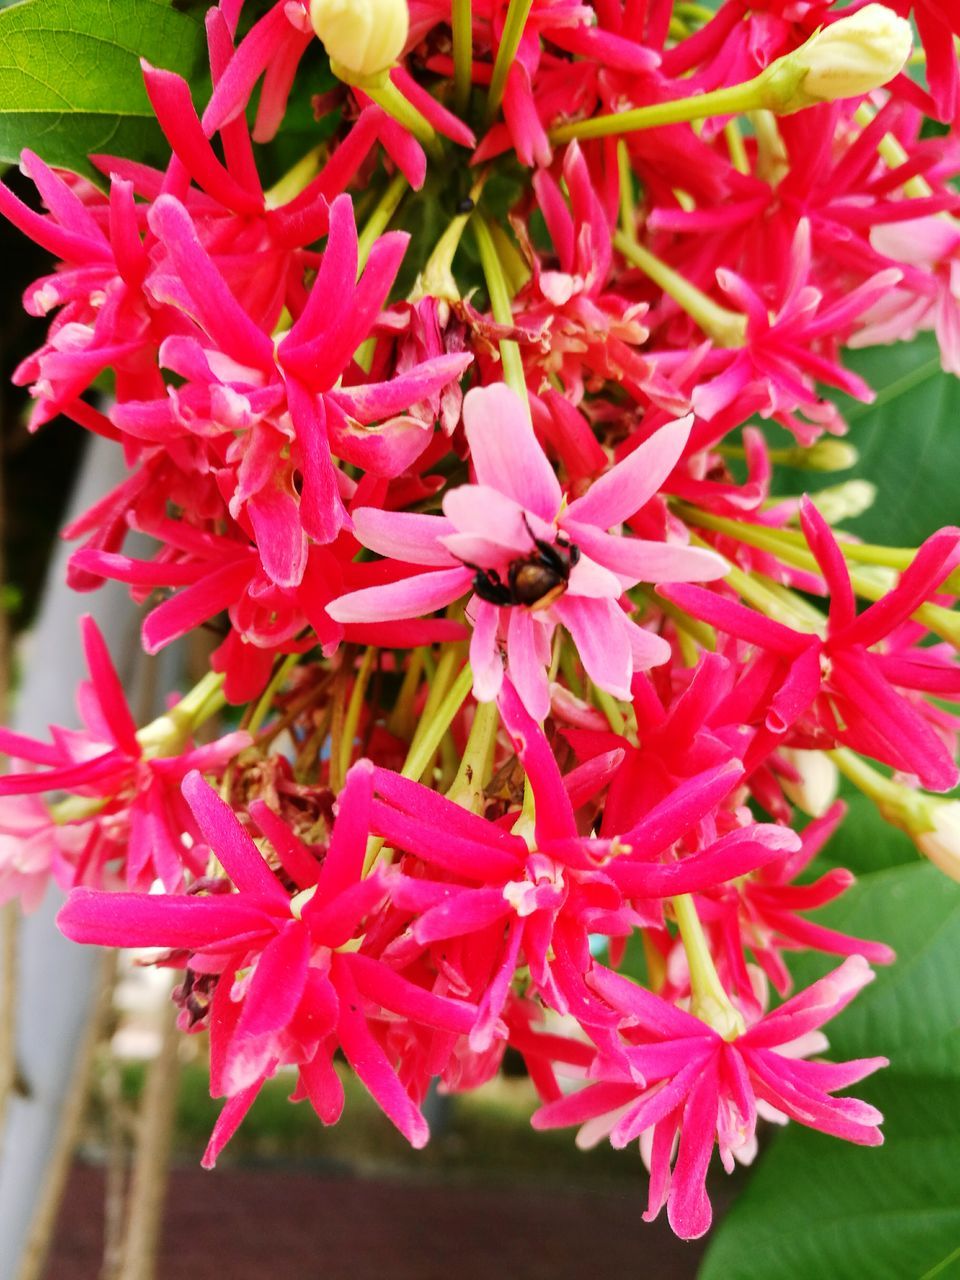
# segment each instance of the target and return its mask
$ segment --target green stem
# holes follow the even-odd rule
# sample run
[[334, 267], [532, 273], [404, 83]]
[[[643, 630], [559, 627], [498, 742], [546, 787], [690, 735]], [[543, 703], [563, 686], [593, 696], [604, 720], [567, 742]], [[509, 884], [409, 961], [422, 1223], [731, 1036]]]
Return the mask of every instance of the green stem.
[[472, 83], [473, 43], [472, 24], [472, 0], [453, 0], [452, 7], [453, 56], [454, 64], [454, 104], [456, 111], [463, 115], [468, 107]]
[[350, 765], [354, 740], [356, 736], [361, 712], [367, 686], [377, 651], [374, 646], [369, 646], [365, 652], [356, 676], [344, 720], [340, 744], [340, 776], [345, 778]]
[[[424, 731], [411, 747], [401, 773], [403, 777], [415, 781], [419, 781], [433, 759], [442, 741], [472, 686], [472, 672], [467, 662], [439, 704], [428, 722], [421, 720], [421, 728], [426, 723]], [[371, 836], [367, 843], [363, 873], [364, 877], [369, 875], [384, 851], [385, 843], [383, 837]]]
[[274, 696], [283, 684], [291, 670], [295, 667], [301, 655], [294, 653], [285, 657], [278, 667], [260, 698], [246, 726], [249, 733], [254, 737], [262, 726], [271, 708]]
[[393, 83], [388, 72], [374, 77], [360, 76], [331, 59], [331, 70], [342, 82], [359, 89], [368, 96], [398, 123], [410, 132], [423, 146], [433, 160], [439, 162], [443, 159], [442, 147], [433, 126]]
[[[890, 169], [897, 169], [910, 158], [898, 139], [889, 132], [883, 135], [877, 145], [877, 151]], [[934, 193], [926, 180], [919, 176], [915, 176], [906, 180], [902, 185], [903, 193], [911, 198], [927, 198]], [[861, 128], [865, 128], [875, 119], [876, 111], [865, 101], [859, 106], [854, 114], [854, 120]]]
[[727, 1040], [733, 1040], [745, 1032], [746, 1026], [742, 1016], [732, 1003], [719, 978], [691, 895], [679, 895], [671, 900], [687, 958], [692, 991], [692, 1012]]
[[744, 345], [747, 325], [746, 317], [717, 304], [699, 289], [630, 236], [618, 230], [613, 237], [614, 246], [629, 262], [641, 270], [683, 309], [719, 347], [736, 348]]
[[912, 835], [933, 829], [934, 823], [931, 813], [938, 800], [894, 782], [869, 765], [859, 756], [847, 748], [839, 747], [825, 753], [849, 781], [875, 804], [881, 815], [891, 824]]
[[498, 50], [490, 83], [487, 107], [487, 120], [491, 122], [500, 107], [504, 93], [507, 77], [512, 66], [534, 0], [510, 0], [500, 44]]
[[227, 703], [223, 691], [224, 675], [209, 671], [182, 699], [164, 713], [138, 731], [136, 736], [145, 756], [153, 758], [179, 754], [188, 738], [192, 735], [196, 728], [217, 713]]
[[597, 705], [606, 717], [612, 731], [621, 736], [625, 735], [626, 727], [626, 720], [618, 702], [606, 691], [593, 684], [592, 689], [593, 697]]
[[[815, 573], [821, 570], [800, 531], [777, 529], [717, 516], [683, 504], [676, 504], [677, 511], [688, 524], [724, 534], [739, 542], [767, 551], [794, 567]], [[918, 553], [912, 549], [876, 547], [840, 542], [844, 558], [903, 571]], [[960, 644], [960, 616], [951, 610], [931, 603], [924, 603], [911, 616], [951, 644]], [[855, 569], [849, 569], [851, 585], [859, 597], [875, 603], [889, 592], [889, 585]], [[952, 591], [960, 588], [960, 571], [955, 570], [942, 586], [945, 591]], [[798, 607], [804, 602], [792, 595], [791, 599]], [[727, 580], [734, 586], [734, 577], [728, 574]]]
[[411, 740], [415, 732], [415, 723], [413, 705], [424, 669], [425, 649], [417, 648], [413, 652], [408, 663], [396, 701], [388, 721], [388, 730], [399, 737]]
[[797, 90], [807, 73], [807, 68], [797, 61], [787, 66], [788, 58], [780, 58], [750, 81], [683, 98], [596, 116], [562, 125], [552, 130], [549, 135], [551, 142], [562, 143], [575, 139], [592, 139], [620, 135], [645, 129], [695, 121], [718, 115], [737, 115], [766, 108], [776, 112], [795, 108]]
[[[472, 222], [491, 305], [491, 311], [498, 324], [512, 325], [513, 317], [510, 292], [490, 228], [482, 216], [475, 215]], [[526, 382], [518, 344], [511, 339], [502, 339], [499, 344], [505, 382], [519, 395], [524, 404], [528, 405]]]
[[358, 276], [365, 265], [376, 240], [386, 229], [408, 188], [408, 183], [403, 174], [398, 172], [392, 179], [382, 196], [368, 218], [358, 240]]
[[490, 776], [500, 719], [496, 702], [477, 703], [471, 728], [457, 774], [446, 796], [457, 804], [478, 814], [482, 814], [484, 806], [484, 789]]
[[328, 147], [325, 142], [313, 147], [299, 160], [270, 188], [264, 194], [264, 202], [268, 209], [277, 208], [291, 201], [304, 190], [320, 171]]
[[401, 772], [404, 777], [418, 782], [433, 758], [442, 740], [471, 689], [473, 678], [469, 663], [465, 665], [440, 703], [420, 739], [410, 751]]
[[621, 138], [617, 144], [617, 154], [619, 190], [620, 226], [624, 234], [633, 244], [636, 240], [636, 205], [632, 172], [627, 144]]

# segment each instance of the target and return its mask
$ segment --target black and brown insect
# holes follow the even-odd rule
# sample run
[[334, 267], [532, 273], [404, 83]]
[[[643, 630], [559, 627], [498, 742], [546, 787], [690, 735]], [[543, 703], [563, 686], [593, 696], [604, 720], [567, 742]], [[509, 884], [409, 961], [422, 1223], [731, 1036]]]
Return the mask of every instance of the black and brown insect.
[[497, 570], [484, 568], [467, 562], [467, 567], [476, 570], [473, 585], [476, 594], [489, 603], [503, 607], [521, 605], [533, 610], [541, 610], [548, 607], [566, 591], [571, 571], [579, 560], [581, 553], [579, 547], [571, 543], [564, 533], [558, 532], [556, 542], [552, 544], [534, 535], [525, 515], [524, 522], [535, 548], [525, 556], [518, 557], [509, 564], [506, 583]]

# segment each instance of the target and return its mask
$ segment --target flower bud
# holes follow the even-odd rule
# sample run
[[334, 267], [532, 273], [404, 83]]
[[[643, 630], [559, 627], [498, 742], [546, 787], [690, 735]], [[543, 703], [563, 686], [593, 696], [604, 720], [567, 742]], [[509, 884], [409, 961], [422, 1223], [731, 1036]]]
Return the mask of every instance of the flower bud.
[[351, 74], [361, 77], [375, 77], [387, 71], [396, 61], [402, 51], [408, 37], [409, 17], [406, 0], [310, 0], [310, 18], [315, 32], [323, 43], [332, 62], [338, 64]]
[[851, 444], [833, 437], [825, 437], [807, 447], [798, 446], [789, 450], [788, 465], [802, 469], [820, 472], [831, 472], [851, 469], [858, 462], [858, 452]]
[[824, 487], [811, 495], [814, 505], [828, 523], [837, 524], [853, 519], [867, 511], [873, 505], [877, 493], [876, 486], [867, 480], [855, 479], [837, 485]]
[[769, 96], [766, 106], [780, 114], [790, 113], [818, 103], [862, 96], [886, 84], [901, 71], [911, 53], [913, 36], [910, 23], [882, 4], [873, 3], [817, 31], [803, 46], [772, 63], [763, 76]]
[[802, 84], [803, 91], [816, 100], [827, 101], [860, 96], [884, 85], [901, 71], [912, 51], [912, 30], [909, 22], [882, 4], [871, 3], [847, 17], [843, 17], [817, 32], [799, 52], [809, 69]]
[[783, 748], [779, 753], [797, 774], [796, 780], [781, 778], [782, 792], [803, 812], [813, 818], [822, 817], [836, 798], [839, 778], [837, 767], [823, 751]]
[[917, 848], [947, 876], [960, 883], [960, 800], [950, 800], [939, 802], [930, 800], [930, 820], [933, 825], [931, 829], [911, 833]]

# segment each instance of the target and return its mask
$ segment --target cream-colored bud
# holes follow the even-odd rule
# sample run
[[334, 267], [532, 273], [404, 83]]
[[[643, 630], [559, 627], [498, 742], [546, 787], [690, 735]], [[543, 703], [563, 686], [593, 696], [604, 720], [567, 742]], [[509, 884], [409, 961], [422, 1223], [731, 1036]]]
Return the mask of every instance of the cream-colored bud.
[[843, 17], [814, 34], [799, 53], [809, 69], [801, 87], [809, 96], [822, 101], [858, 97], [884, 85], [901, 71], [911, 53], [913, 40], [910, 23], [882, 4], [871, 3], [847, 17]]
[[797, 447], [791, 450], [788, 465], [807, 470], [822, 472], [831, 472], [851, 469], [858, 462], [858, 453], [854, 446], [844, 441], [831, 436], [822, 438], [809, 447]]
[[952, 800], [937, 802], [930, 800], [932, 829], [912, 833], [917, 848], [947, 876], [960, 882], [960, 801]]
[[876, 486], [867, 480], [855, 479], [833, 486], [827, 486], [810, 495], [818, 510], [829, 524], [838, 524], [853, 519], [867, 511], [873, 505], [877, 493]]
[[358, 77], [374, 77], [387, 71], [396, 61], [403, 49], [408, 36], [409, 16], [406, 0], [310, 0], [310, 17], [315, 32], [323, 43], [332, 62]]
[[783, 748], [780, 753], [799, 776], [796, 781], [781, 778], [782, 788], [787, 797], [803, 812], [813, 818], [821, 817], [830, 807], [837, 795], [839, 775], [836, 765], [823, 751]]
[[818, 30], [804, 45], [772, 63], [763, 76], [770, 94], [769, 108], [781, 114], [789, 113], [817, 103], [862, 96], [888, 83], [902, 70], [912, 50], [913, 36], [910, 23], [882, 4], [871, 3], [854, 13]]

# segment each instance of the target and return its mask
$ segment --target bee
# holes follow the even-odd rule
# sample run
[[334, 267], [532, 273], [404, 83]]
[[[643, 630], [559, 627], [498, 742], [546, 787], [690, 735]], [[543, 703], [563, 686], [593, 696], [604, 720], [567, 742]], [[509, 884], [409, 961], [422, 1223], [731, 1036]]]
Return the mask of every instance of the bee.
[[571, 571], [579, 560], [581, 553], [579, 547], [571, 543], [563, 532], [558, 532], [555, 545], [534, 536], [525, 515], [524, 522], [535, 548], [525, 556], [518, 557], [509, 564], [506, 583], [496, 569], [486, 569], [467, 562], [467, 567], [475, 570], [473, 589], [480, 598], [494, 605], [505, 607], [521, 605], [533, 610], [546, 609], [566, 591]]

